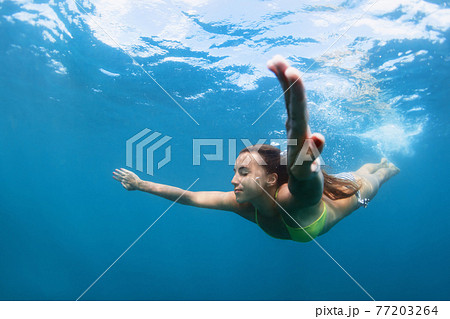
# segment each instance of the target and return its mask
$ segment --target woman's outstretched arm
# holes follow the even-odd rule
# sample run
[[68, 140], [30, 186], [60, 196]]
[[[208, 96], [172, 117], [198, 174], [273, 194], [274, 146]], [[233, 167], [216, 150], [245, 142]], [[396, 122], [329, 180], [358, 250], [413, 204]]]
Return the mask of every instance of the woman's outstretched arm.
[[311, 134], [308, 122], [308, 114], [306, 98], [304, 87], [300, 77], [300, 73], [297, 69], [290, 67], [286, 60], [280, 56], [276, 56], [268, 62], [269, 69], [276, 75], [283, 89], [288, 118], [286, 122], [286, 126], [288, 142], [287, 153], [287, 160], [289, 179], [288, 185], [290, 193], [301, 202], [304, 206], [311, 206], [317, 204], [322, 197], [323, 189], [323, 177], [320, 167], [318, 158], [323, 149], [325, 143], [324, 138], [321, 134]]
[[141, 180], [135, 173], [122, 168], [120, 169], [116, 169], [113, 173], [113, 178], [120, 182], [125, 189], [130, 190], [138, 190], [162, 197], [172, 201], [176, 201], [181, 204], [204, 208], [231, 211], [235, 212], [239, 214], [242, 206], [236, 202], [234, 192], [227, 192], [213, 191], [201, 192], [186, 191], [180, 188], [168, 185], [156, 183], [149, 181]]

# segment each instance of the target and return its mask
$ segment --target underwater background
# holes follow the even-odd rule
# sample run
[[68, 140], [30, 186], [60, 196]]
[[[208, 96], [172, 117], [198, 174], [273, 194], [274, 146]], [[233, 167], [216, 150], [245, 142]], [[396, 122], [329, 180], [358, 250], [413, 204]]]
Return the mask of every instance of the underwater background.
[[[400, 168], [401, 172], [384, 185], [367, 208], [358, 210], [316, 241], [376, 300], [450, 300], [450, 219], [448, 207], [449, 179], [449, 38], [450, 16], [449, 1], [398, 0], [360, 1], [213, 1], [207, 0], [137, 1], [25, 1], [0, 1], [0, 300], [75, 300], [86, 291], [80, 300], [371, 300], [314, 242], [302, 243], [272, 239], [256, 226], [233, 213], [196, 208], [176, 204], [87, 291], [91, 285], [172, 203], [144, 192], [128, 192], [111, 176], [114, 169], [124, 167], [137, 173], [141, 178], [186, 189], [198, 178], [191, 191], [232, 191], [233, 166], [228, 163], [230, 140], [237, 140], [236, 152], [245, 146], [240, 140], [285, 139], [285, 107], [278, 82], [266, 67], [267, 60], [280, 53], [302, 72], [309, 103], [311, 129], [327, 137], [323, 158], [333, 172], [354, 171], [364, 164], [386, 157]], [[171, 160], [151, 175], [126, 166], [126, 141], [146, 128], [172, 139], [154, 153], [155, 159], [164, 159], [166, 146], [170, 144]], [[193, 165], [193, 139], [223, 139], [224, 159], [218, 162], [201, 158], [201, 165]], [[207, 145], [201, 152], [212, 155], [215, 147]]]

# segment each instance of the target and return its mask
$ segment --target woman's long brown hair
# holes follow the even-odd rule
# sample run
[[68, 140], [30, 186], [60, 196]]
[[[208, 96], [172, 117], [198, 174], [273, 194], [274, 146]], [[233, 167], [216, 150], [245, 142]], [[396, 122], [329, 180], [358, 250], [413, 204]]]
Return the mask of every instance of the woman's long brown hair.
[[[276, 147], [266, 144], [255, 144], [255, 145], [242, 149], [239, 154], [247, 152], [257, 152], [267, 164], [263, 166], [267, 174], [276, 173], [279, 177], [277, 182], [278, 186], [288, 182], [289, 175], [288, 174], [287, 166], [282, 164], [282, 158], [280, 150]], [[361, 186], [359, 183], [350, 180], [338, 178], [332, 175], [327, 174], [324, 169], [321, 169], [324, 177], [324, 187], [323, 194], [333, 200], [347, 198], [357, 193]]]

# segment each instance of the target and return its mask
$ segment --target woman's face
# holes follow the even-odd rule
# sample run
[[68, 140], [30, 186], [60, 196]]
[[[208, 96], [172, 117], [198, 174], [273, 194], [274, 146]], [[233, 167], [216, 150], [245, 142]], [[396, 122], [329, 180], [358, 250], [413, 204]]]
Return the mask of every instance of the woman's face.
[[264, 184], [267, 174], [262, 166], [257, 163], [263, 163], [261, 156], [257, 153], [243, 152], [245, 153], [240, 154], [236, 160], [234, 168], [234, 176], [231, 182], [234, 188], [237, 203], [242, 203], [247, 202], [259, 196], [264, 192], [261, 188]]

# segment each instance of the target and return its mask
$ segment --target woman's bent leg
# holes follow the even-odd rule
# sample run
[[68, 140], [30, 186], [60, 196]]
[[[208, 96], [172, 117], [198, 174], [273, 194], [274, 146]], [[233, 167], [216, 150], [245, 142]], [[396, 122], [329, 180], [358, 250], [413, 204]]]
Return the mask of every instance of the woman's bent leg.
[[[395, 175], [400, 171], [394, 164], [390, 163], [385, 159], [383, 158], [380, 163], [376, 164], [366, 164], [362, 166], [359, 170], [355, 172], [362, 180], [362, 186], [360, 190], [361, 196], [362, 198], [366, 198], [373, 199], [381, 185]], [[367, 172], [371, 171], [371, 173]]]

